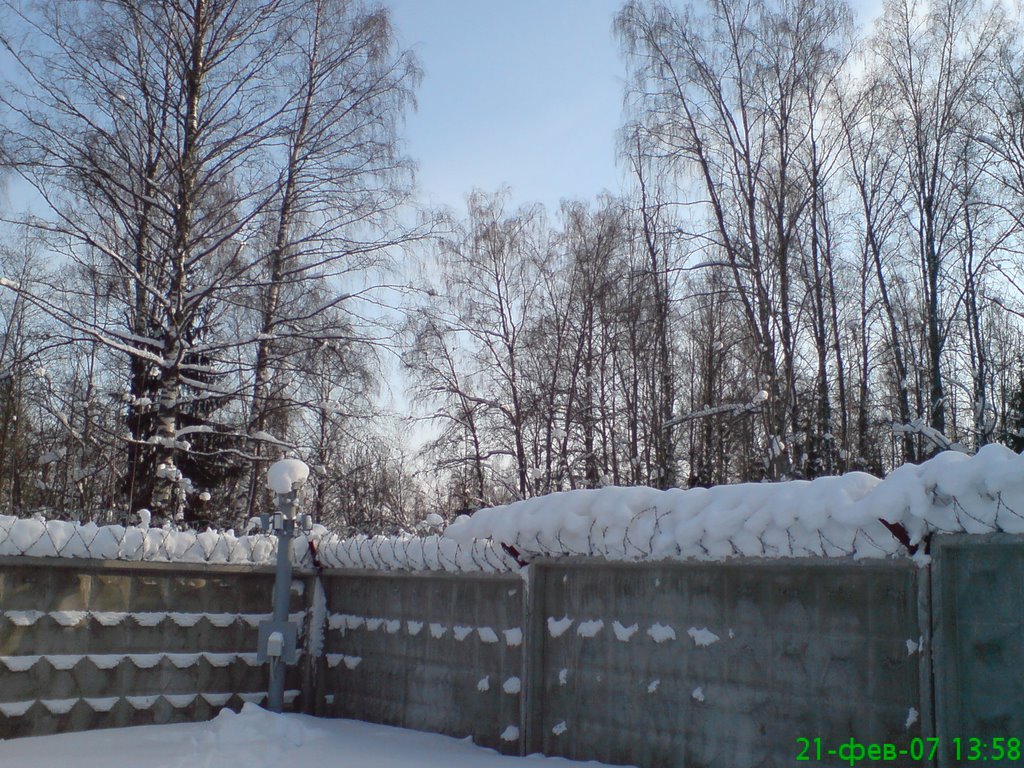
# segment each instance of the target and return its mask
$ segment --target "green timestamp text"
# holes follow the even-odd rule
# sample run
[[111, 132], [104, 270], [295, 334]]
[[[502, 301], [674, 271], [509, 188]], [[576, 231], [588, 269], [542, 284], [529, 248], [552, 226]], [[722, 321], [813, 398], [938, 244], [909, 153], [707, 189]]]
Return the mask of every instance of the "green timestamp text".
[[[835, 744], [826, 743], [820, 738], [797, 738], [797, 761], [802, 762], [838, 759], [852, 768], [862, 764], [881, 762], [893, 762], [909, 758], [913, 761], [934, 761], [941, 745], [941, 740], [935, 737], [911, 739], [906, 745], [888, 742], [862, 742], [852, 737], [848, 740]], [[957, 737], [948, 740], [948, 753], [957, 763], [1013, 761], [1020, 761], [1022, 757], [1022, 740], [1016, 737], [970, 738]]]

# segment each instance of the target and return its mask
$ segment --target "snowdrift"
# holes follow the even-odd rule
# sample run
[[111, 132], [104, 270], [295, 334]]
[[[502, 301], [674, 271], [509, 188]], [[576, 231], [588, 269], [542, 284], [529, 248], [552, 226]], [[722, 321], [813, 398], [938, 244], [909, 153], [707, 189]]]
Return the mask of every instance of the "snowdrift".
[[1001, 445], [988, 445], [972, 456], [948, 451], [920, 465], [904, 465], [881, 480], [864, 473], [780, 483], [743, 484], [702, 489], [660, 491], [646, 488], [610, 488], [560, 493], [482, 510], [454, 521], [444, 536], [459, 542], [488, 539], [512, 546], [521, 555], [592, 554], [614, 559], [696, 558], [713, 560], [737, 556], [757, 557], [850, 556], [856, 558], [912, 555], [925, 537], [933, 533], [1024, 533], [1024, 458]]
[[[342, 538], [320, 529], [293, 542], [292, 559], [298, 566], [313, 566], [309, 543], [313, 540], [321, 566], [400, 570], [513, 571], [539, 556], [589, 555], [618, 560], [686, 559], [717, 560], [735, 557], [925, 557], [918, 545], [931, 533], [1024, 533], [1024, 457], [1002, 446], [989, 444], [972, 456], [946, 451], [921, 465], [903, 465], [881, 480], [865, 473], [778, 483], [753, 483], [702, 489], [608, 488], [562, 492], [486, 509], [459, 518], [440, 535]], [[18, 519], [0, 516], [0, 555], [52, 556], [155, 561], [272, 564], [276, 555], [276, 539], [267, 535], [237, 536], [232, 532], [198, 532]]]

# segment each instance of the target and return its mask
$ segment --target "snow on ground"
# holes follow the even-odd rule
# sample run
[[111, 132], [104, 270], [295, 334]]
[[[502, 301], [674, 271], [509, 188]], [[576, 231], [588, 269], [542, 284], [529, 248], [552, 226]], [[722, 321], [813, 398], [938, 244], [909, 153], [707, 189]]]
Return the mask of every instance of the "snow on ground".
[[328, 765], [334, 768], [568, 768], [572, 766], [599, 765], [538, 756], [522, 758], [503, 756], [492, 750], [480, 748], [465, 740], [348, 720], [324, 719], [292, 714], [276, 715], [249, 703], [238, 714], [226, 709], [210, 722], [114, 729], [0, 741], [0, 768], [63, 768], [68, 765], [77, 768], [277, 768]]

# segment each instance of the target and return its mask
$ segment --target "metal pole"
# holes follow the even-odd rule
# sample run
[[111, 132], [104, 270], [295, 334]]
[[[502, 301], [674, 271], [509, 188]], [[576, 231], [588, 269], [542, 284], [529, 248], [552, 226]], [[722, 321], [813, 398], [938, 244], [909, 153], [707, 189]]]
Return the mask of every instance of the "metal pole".
[[[289, 493], [278, 495], [281, 518], [281, 526], [275, 526], [278, 542], [273, 600], [273, 619], [275, 623], [288, 621], [292, 575], [292, 568], [290, 554], [290, 546], [294, 533], [294, 508], [298, 490], [293, 490]], [[270, 674], [268, 696], [269, 710], [280, 713], [283, 708], [284, 681], [286, 668], [282, 658], [279, 656], [270, 660]]]

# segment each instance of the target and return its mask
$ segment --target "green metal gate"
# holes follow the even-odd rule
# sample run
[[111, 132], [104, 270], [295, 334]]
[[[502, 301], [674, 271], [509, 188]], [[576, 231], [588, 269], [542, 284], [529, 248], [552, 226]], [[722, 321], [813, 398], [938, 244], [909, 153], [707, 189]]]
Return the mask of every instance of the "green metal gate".
[[1024, 536], [996, 534], [990, 536], [962, 535], [936, 537], [933, 542], [932, 601], [933, 659], [936, 729], [943, 752], [939, 766], [971, 765], [1024, 766], [1024, 623]]

